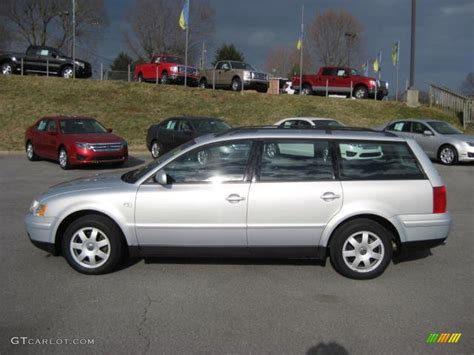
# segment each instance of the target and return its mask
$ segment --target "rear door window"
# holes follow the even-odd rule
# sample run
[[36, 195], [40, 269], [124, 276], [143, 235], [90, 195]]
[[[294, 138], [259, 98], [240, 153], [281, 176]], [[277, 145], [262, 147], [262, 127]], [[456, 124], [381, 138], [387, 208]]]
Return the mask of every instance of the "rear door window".
[[273, 140], [265, 142], [262, 146], [261, 159], [258, 176], [261, 182], [311, 181], [334, 180], [334, 174], [332, 156], [330, 152], [330, 146], [328, 141], [300, 140], [296, 141], [286, 140]]
[[411, 122], [402, 121], [400, 122], [396, 122], [392, 124], [388, 127], [388, 130], [398, 132], [404, 132], [409, 133], [411, 130]]
[[426, 125], [420, 122], [413, 122], [412, 127], [412, 132], [418, 134], [423, 134], [425, 130], [426, 131], [431, 131]]
[[339, 164], [339, 175], [342, 180], [389, 180], [412, 179], [425, 179], [425, 176], [416, 158], [406, 143], [402, 142], [350, 141], [344, 141], [337, 144], [337, 153]]
[[168, 130], [174, 130], [176, 126], [177, 122], [177, 120], [175, 119], [171, 119], [173, 120], [169, 120], [166, 124], [164, 128]]
[[48, 120], [44, 119], [40, 121], [37, 126], [37, 130], [40, 131], [45, 131], [47, 126], [47, 121]]

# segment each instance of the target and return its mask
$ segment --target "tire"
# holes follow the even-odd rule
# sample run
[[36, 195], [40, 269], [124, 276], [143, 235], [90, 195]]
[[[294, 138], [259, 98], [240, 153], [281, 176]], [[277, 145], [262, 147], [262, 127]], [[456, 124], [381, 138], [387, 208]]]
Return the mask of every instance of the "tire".
[[108, 273], [117, 268], [124, 258], [125, 250], [121, 231], [117, 225], [107, 217], [99, 215], [86, 215], [76, 220], [69, 225], [64, 234], [61, 245], [63, 254], [70, 266], [79, 272], [84, 274], [93, 275]]
[[371, 279], [376, 277], [383, 273], [392, 259], [393, 252], [391, 243], [393, 236], [387, 229], [378, 223], [372, 220], [364, 218], [360, 218], [349, 222], [338, 228], [331, 239], [330, 246], [330, 257], [335, 270], [344, 276], [353, 279]]
[[143, 76], [142, 73], [139, 73], [138, 77], [137, 78], [137, 82], [141, 83], [145, 80], [143, 80]]
[[67, 150], [63, 147], [62, 146], [59, 150], [58, 155], [58, 160], [60, 167], [64, 170], [66, 170], [70, 169], [71, 165], [70, 164], [68, 155]]
[[306, 96], [313, 95], [313, 91], [311, 86], [307, 84], [304, 84], [302, 88], [302, 95]]
[[36, 154], [34, 150], [34, 147], [31, 141], [28, 141], [25, 147], [26, 154], [29, 161], [34, 161], [38, 160], [38, 156]]
[[241, 78], [236, 77], [232, 79], [231, 86], [232, 91], [237, 92], [242, 90], [242, 83], [240, 79]]
[[167, 72], [163, 72], [162, 75], [161, 80], [161, 84], [165, 85], [168, 84], [169, 81], [168, 78]]
[[153, 158], [156, 159], [161, 155], [163, 154], [163, 148], [162, 144], [155, 140], [151, 142], [150, 151]]
[[13, 66], [10, 62], [6, 62], [1, 65], [1, 71], [2, 75], [9, 75], [13, 74]]
[[353, 97], [355, 97], [357, 99], [367, 99], [368, 97], [368, 89], [364, 86], [356, 86], [353, 92]]
[[73, 68], [72, 66], [68, 65], [69, 66], [65, 66], [61, 71], [61, 76], [66, 79], [70, 79], [74, 77]]
[[458, 159], [458, 154], [456, 148], [450, 145], [445, 145], [441, 147], [440, 148], [438, 152], [438, 161], [444, 165], [453, 165], [457, 163]]
[[202, 89], [206, 89], [207, 87], [207, 80], [205, 79], [201, 79], [200, 84], [199, 82], [199, 87]]

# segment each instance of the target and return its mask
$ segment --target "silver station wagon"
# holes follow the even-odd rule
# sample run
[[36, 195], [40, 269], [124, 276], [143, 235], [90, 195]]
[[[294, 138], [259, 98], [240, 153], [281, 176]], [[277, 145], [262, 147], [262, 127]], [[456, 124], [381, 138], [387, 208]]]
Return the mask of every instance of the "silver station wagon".
[[[329, 259], [340, 274], [354, 279], [368, 279], [380, 275], [390, 263], [393, 254], [416, 248], [428, 248], [444, 243], [450, 229], [451, 219], [446, 209], [446, 190], [435, 168], [416, 142], [387, 133], [337, 130], [327, 131], [253, 128], [232, 130], [195, 139], [167, 153], [148, 165], [121, 175], [99, 175], [75, 180], [51, 187], [33, 202], [25, 221], [30, 240], [37, 246], [55, 255], [62, 254], [73, 268], [85, 274], [99, 274], [113, 271], [125, 257], [172, 256], [211, 256], [304, 258]], [[348, 152], [366, 147], [376, 147], [381, 153], [368, 158], [354, 159]]]

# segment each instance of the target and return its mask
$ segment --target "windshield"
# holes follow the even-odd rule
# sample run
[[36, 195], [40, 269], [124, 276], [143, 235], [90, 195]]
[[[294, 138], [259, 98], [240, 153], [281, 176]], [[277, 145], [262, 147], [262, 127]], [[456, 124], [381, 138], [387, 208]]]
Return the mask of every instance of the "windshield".
[[335, 120], [313, 120], [314, 125], [315, 123], [316, 128], [335, 128], [344, 127], [344, 125], [339, 122]]
[[448, 123], [444, 122], [432, 121], [433, 122], [428, 122], [428, 123], [437, 133], [445, 135], [460, 134], [464, 133], [462, 132]]
[[231, 128], [231, 126], [225, 122], [221, 120], [218, 120], [210, 119], [208, 120], [197, 120], [193, 121], [193, 124], [196, 130], [199, 134], [214, 133], [222, 132]]
[[190, 146], [195, 145], [195, 140], [191, 140], [182, 145], [181, 145], [170, 151], [164, 154], [157, 159], [142, 167], [128, 172], [122, 175], [122, 181], [129, 183], [135, 183], [165, 161], [177, 155]]
[[249, 64], [240, 62], [231, 62], [231, 65], [233, 69], [253, 70], [254, 72], [256, 69], [254, 67]]
[[163, 56], [165, 57], [161, 57], [162, 59], [160, 60], [164, 63], [169, 63], [184, 64], [182, 58], [175, 56]]
[[100, 133], [107, 133], [107, 129], [102, 126], [99, 122], [94, 119], [67, 119], [65, 120], [60, 120], [60, 129], [63, 134], [79, 134]]

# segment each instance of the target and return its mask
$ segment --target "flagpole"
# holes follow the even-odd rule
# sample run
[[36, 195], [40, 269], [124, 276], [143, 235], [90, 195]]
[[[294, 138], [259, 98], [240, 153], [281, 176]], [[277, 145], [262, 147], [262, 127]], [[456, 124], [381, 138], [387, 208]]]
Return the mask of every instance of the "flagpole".
[[397, 59], [396, 78], [396, 101], [398, 102], [399, 83], [399, 61], [400, 45], [400, 41], [398, 41], [397, 44]]
[[184, 87], [187, 87], [188, 61], [188, 41], [189, 29], [189, 25], [187, 22], [186, 27], [185, 52], [185, 70], [184, 75], [185, 73], [184, 82]]
[[382, 55], [382, 51], [380, 51], [379, 54], [379, 65], [378, 78], [380, 82], [381, 79], [381, 69]]
[[302, 9], [301, 28], [301, 35], [300, 60], [300, 95], [304, 94], [303, 93], [303, 86], [302, 88], [303, 82], [302, 84], [303, 78], [303, 63], [304, 37], [304, 5], [302, 5]]

